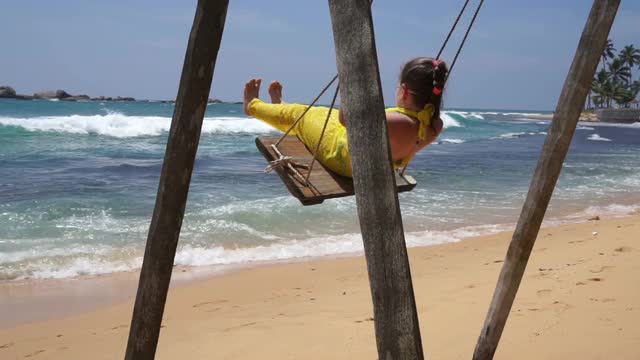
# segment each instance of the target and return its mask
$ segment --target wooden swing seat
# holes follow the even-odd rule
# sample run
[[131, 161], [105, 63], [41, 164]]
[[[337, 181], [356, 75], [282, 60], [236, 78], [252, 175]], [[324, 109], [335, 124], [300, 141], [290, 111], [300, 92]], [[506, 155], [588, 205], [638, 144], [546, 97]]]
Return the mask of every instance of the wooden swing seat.
[[[309, 185], [305, 185], [289, 167], [274, 167], [275, 170], [291, 194], [298, 199], [304, 205], [313, 205], [322, 203], [326, 199], [336, 198], [354, 195], [353, 182], [351, 178], [337, 175], [316, 161], [309, 177]], [[302, 177], [306, 178], [308, 171], [308, 165], [312, 163], [313, 156], [307, 147], [296, 136], [288, 135], [276, 147], [283, 156], [290, 156], [299, 166], [293, 166]], [[276, 160], [280, 157], [272, 147], [281, 138], [278, 136], [256, 137], [256, 146], [268, 162]], [[395, 171], [396, 176], [397, 192], [411, 191], [416, 185], [415, 179], [408, 175], [401, 175]]]

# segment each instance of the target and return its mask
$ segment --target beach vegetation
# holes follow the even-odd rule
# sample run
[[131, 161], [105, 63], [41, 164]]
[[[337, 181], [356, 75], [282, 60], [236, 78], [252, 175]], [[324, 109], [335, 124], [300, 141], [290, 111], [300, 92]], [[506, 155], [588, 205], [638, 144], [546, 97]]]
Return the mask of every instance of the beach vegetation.
[[633, 44], [624, 46], [618, 53], [614, 46], [613, 41], [609, 38], [601, 56], [601, 65], [593, 79], [588, 101], [587, 108], [599, 108], [622, 107], [627, 108], [634, 104], [638, 106], [637, 98], [640, 92], [640, 79], [635, 79], [634, 76], [640, 68], [640, 49], [635, 48]]

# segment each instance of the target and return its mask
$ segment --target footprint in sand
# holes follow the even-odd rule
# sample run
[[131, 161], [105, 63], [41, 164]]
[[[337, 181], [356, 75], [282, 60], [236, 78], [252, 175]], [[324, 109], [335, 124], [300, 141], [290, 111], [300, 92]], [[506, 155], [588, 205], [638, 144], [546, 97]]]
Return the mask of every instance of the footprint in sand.
[[552, 290], [548, 289], [541, 289], [543, 290], [538, 290], [537, 293], [538, 296], [547, 296], [551, 294]]
[[600, 273], [606, 270], [611, 269], [616, 267], [614, 266], [601, 266], [600, 268], [595, 270], [592, 269], [588, 270], [592, 273]]
[[600, 282], [604, 280], [603, 278], [596, 277], [594, 278], [587, 279], [590, 281], [596, 282]]
[[573, 307], [572, 305], [564, 303], [560, 301], [554, 301], [551, 306], [557, 313], [560, 313], [570, 309]]
[[5, 349], [10, 347], [14, 345], [16, 343], [10, 342], [12, 343], [8, 343], [1, 345], [0, 344], [0, 349]]
[[212, 305], [224, 303], [228, 302], [228, 300], [218, 300], [216, 301], [211, 301], [194, 304], [192, 307], [195, 308], [197, 308], [208, 305]]
[[614, 251], [619, 252], [630, 252], [634, 249], [628, 246], [621, 246], [623, 247], [619, 247], [615, 249], [614, 250]]
[[241, 325], [234, 326], [227, 328], [226, 328], [221, 331], [226, 332], [227, 332], [232, 330], [244, 327], [252, 326], [258, 324], [258, 322], [250, 322], [252, 323], [239, 324]]
[[374, 321], [374, 318], [373, 317], [369, 317], [369, 318], [362, 320], [357, 320], [353, 322], [360, 323], [361, 323], [369, 321]]
[[23, 356], [26, 358], [34, 357], [40, 354], [45, 352], [47, 350], [39, 350], [37, 351], [36, 351], [30, 354]]
[[113, 327], [112, 326], [112, 330], [115, 330], [123, 328], [127, 328], [129, 326], [125, 324], [122, 325], [120, 325]]

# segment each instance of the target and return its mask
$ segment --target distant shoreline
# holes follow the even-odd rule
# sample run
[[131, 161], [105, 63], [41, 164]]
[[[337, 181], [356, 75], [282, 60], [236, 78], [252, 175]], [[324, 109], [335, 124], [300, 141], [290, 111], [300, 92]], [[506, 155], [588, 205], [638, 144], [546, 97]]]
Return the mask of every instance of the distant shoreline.
[[[28, 95], [18, 94], [15, 89], [9, 86], [0, 86], [0, 99], [25, 100], [52, 100], [56, 99], [61, 101], [82, 102], [102, 102], [106, 101], [123, 102], [150, 102], [171, 103], [175, 103], [177, 100], [153, 100], [145, 99], [139, 100], [132, 97], [120, 96], [103, 96], [91, 97], [85, 94], [77, 95], [72, 95], [64, 90], [50, 90], [37, 92], [32, 95]], [[230, 102], [214, 98], [208, 99], [208, 103], [235, 104], [242, 104], [242, 102], [234, 101]]]
[[[579, 118], [579, 121], [590, 122], [596, 122], [600, 121], [595, 113], [582, 112]], [[553, 119], [554, 114], [531, 114], [527, 117], [542, 119], [546, 119], [550, 120]]]

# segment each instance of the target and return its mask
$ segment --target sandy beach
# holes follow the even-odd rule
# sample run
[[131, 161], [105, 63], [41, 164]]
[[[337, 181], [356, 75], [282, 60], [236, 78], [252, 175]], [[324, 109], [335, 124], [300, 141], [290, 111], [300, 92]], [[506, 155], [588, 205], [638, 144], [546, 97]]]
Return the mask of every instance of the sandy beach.
[[[355, 257], [259, 267], [197, 281], [171, 288], [157, 354], [157, 359], [376, 359], [371, 303], [364, 258]], [[605, 219], [542, 229], [496, 355], [496, 359], [640, 359], [640, 214], [628, 217]], [[511, 233], [501, 233], [448, 244], [410, 249], [410, 258], [426, 358], [467, 360], [471, 355], [492, 294]], [[0, 359], [122, 359], [125, 351], [133, 298], [125, 301], [70, 315], [0, 329]], [[5, 283], [0, 289], [5, 295], [9, 288]]]

